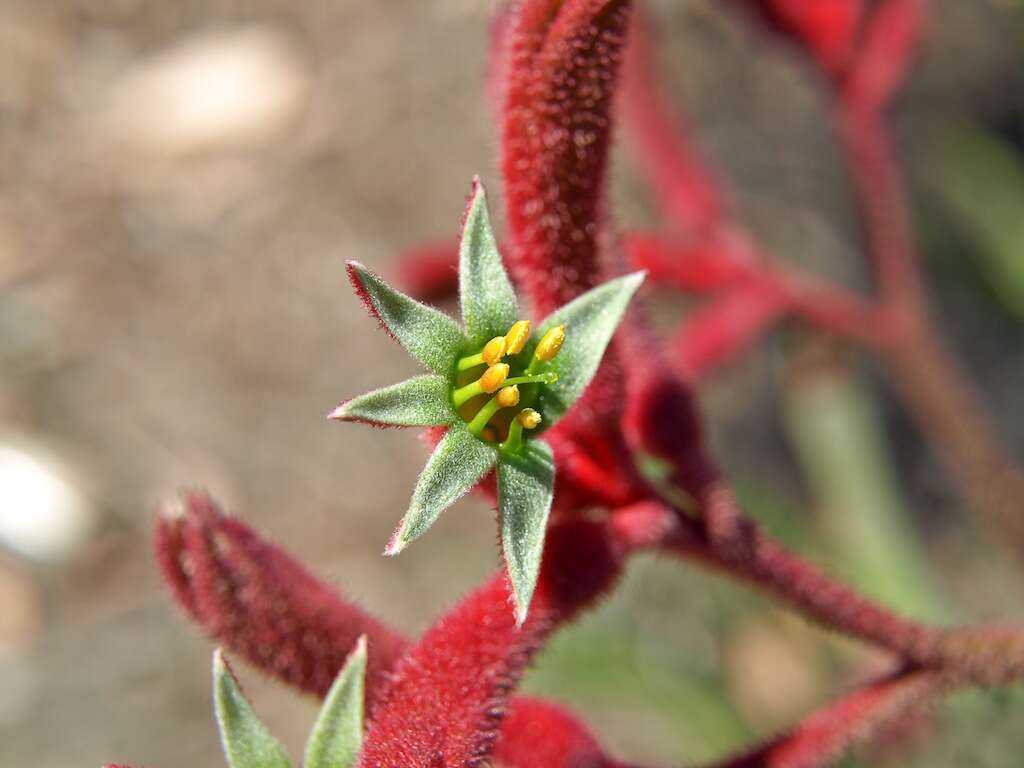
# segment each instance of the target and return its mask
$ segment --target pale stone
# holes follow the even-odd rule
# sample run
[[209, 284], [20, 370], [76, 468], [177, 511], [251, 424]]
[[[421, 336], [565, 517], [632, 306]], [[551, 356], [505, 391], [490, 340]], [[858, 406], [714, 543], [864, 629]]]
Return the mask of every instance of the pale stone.
[[252, 25], [237, 28], [210, 30], [194, 33], [169, 47], [148, 56], [111, 85], [100, 122], [108, 137], [138, 149], [173, 155], [262, 143], [276, 136], [296, 116], [304, 100], [308, 79], [293, 49], [281, 34], [270, 27]]

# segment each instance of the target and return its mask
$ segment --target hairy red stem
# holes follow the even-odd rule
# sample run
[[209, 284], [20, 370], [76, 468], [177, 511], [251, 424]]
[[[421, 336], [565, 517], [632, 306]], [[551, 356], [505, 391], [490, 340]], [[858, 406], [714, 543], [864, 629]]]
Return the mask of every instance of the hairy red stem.
[[502, 146], [510, 244], [509, 263], [518, 282], [529, 294], [539, 315], [547, 313], [596, 284], [599, 279], [598, 239], [602, 217], [601, 205], [611, 127], [610, 106], [630, 10], [628, 0], [534, 0], [521, 3], [507, 42], [509, 80], [507, 84]]
[[608, 525], [577, 520], [554, 526], [548, 531], [542, 568], [528, 618], [521, 627], [516, 627], [507, 577], [502, 572], [470, 596], [428, 630], [401, 660], [382, 694], [382, 704], [367, 733], [359, 764], [365, 768], [458, 768], [481, 765], [490, 754], [505, 707], [507, 697], [542, 641], [554, 630], [604, 594], [620, 575], [623, 554]]

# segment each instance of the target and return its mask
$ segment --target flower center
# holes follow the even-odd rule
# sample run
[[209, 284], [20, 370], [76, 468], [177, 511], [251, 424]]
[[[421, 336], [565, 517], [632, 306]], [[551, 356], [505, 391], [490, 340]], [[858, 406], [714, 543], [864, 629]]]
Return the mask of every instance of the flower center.
[[527, 362], [520, 359], [530, 334], [530, 321], [520, 320], [513, 324], [505, 336], [498, 336], [487, 342], [479, 353], [463, 357], [457, 362], [454, 388], [452, 394], [453, 402], [472, 434], [488, 442], [499, 442], [502, 450], [517, 452], [522, 448], [523, 431], [535, 429], [543, 422], [540, 413], [530, 407], [536, 400], [541, 385], [554, 383], [558, 377], [556, 372], [542, 370], [558, 353], [565, 339], [565, 325], [559, 325], [546, 332], [539, 342], [531, 359]]

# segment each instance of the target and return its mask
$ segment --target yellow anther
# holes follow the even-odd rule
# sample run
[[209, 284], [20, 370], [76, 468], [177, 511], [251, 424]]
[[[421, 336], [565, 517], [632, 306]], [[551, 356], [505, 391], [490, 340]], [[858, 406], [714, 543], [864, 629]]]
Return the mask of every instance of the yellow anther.
[[542, 418], [540, 413], [533, 409], [529, 408], [525, 408], [516, 417], [517, 421], [526, 429], [533, 429], [540, 425]]
[[559, 325], [546, 332], [538, 344], [535, 353], [535, 359], [543, 361], [548, 361], [552, 359], [557, 355], [563, 344], [565, 339], [565, 325]]
[[502, 407], [513, 407], [519, 404], [520, 397], [520, 393], [517, 385], [501, 388], [496, 397], [498, 404]]
[[490, 366], [479, 379], [479, 383], [482, 390], [489, 394], [493, 393], [500, 388], [508, 376], [510, 368], [509, 364], [499, 363]]
[[511, 326], [504, 338], [507, 345], [505, 350], [507, 354], [517, 354], [522, 351], [530, 335], [531, 325], [529, 320], [519, 320]]
[[501, 335], [490, 340], [484, 347], [482, 353], [482, 357], [488, 366], [492, 366], [498, 363], [505, 354], [507, 345], [506, 338]]

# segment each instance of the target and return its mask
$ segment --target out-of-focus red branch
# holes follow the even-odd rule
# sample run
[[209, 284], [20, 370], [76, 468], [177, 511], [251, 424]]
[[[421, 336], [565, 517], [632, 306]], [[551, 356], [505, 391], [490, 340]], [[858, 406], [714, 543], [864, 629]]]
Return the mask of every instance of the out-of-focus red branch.
[[789, 316], [798, 316], [819, 327], [867, 346], [883, 346], [889, 343], [893, 330], [886, 316], [873, 305], [850, 291], [823, 283], [799, 272], [773, 262], [759, 253], [756, 246], [739, 233], [696, 245], [683, 245], [649, 233], [630, 233], [623, 238], [624, 251], [634, 266], [648, 270], [651, 283], [668, 285], [686, 292], [711, 294], [705, 304], [690, 313], [668, 346], [676, 352], [675, 361], [683, 375], [692, 380], [698, 380], [719, 364], [736, 357], [779, 320]]
[[843, 75], [849, 65], [864, 12], [865, 0], [749, 0], [741, 0], [779, 33], [792, 39], [814, 59], [828, 76], [837, 79]]
[[[650, 279], [686, 291], [724, 291], [723, 295], [688, 317], [672, 344], [677, 351], [676, 361], [684, 375], [695, 379], [742, 352], [778, 319], [794, 313], [831, 331], [870, 345], [884, 343], [888, 335], [888, 321], [868, 302], [841, 288], [826, 285], [779, 264], [758, 249], [752, 237], [731, 217], [713, 175], [700, 160], [687, 135], [668, 108], [656, 76], [643, 16], [635, 17], [624, 63], [620, 104], [633, 141], [631, 145], [670, 227], [676, 230], [676, 243], [666, 238], [640, 234], [624, 239], [626, 254], [636, 266], [650, 270]], [[810, 30], [839, 11], [841, 3], [831, 3], [826, 17], [812, 18]], [[836, 31], [828, 27], [824, 48], [837, 53]], [[785, 6], [783, 17], [789, 18], [795, 7]], [[852, 17], [841, 24], [852, 25]]]
[[973, 509], [1017, 552], [1024, 556], [1024, 516], [1018, 509], [1024, 494], [1024, 472], [1001, 444], [997, 430], [937, 332], [922, 283], [903, 178], [884, 120], [883, 110], [905, 77], [925, 18], [926, 0], [883, 0], [865, 9], [860, 3], [848, 2], [848, 17], [840, 2], [817, 6], [785, 0], [748, 1], [807, 51], [809, 58], [825, 70], [836, 91], [835, 118], [863, 218], [867, 250], [874, 266], [879, 299], [876, 303], [786, 269], [761, 252], [720, 203], [712, 178], [693, 153], [692, 144], [662, 103], [642, 23], [635, 24], [623, 75], [624, 92], [621, 102], [642, 166], [670, 223], [689, 237], [679, 246], [660, 244], [650, 238], [627, 239], [627, 253], [650, 270], [652, 279], [688, 291], [726, 291], [724, 296], [690, 317], [694, 327], [682, 330], [673, 345], [681, 352], [683, 373], [693, 376], [739, 352], [782, 315], [798, 315], [816, 327], [854, 341], [877, 352], [888, 367], [903, 402], [946, 465]]
[[999, 539], [1009, 545], [1018, 557], [1024, 558], [1024, 515], [1019, 507], [1024, 496], [1024, 470], [1005, 450], [993, 423], [938, 332], [922, 283], [903, 177], [884, 122], [883, 109], [904, 76], [924, 19], [925, 0], [884, 0], [871, 16], [858, 59], [837, 96], [836, 119], [860, 206], [868, 249], [875, 267], [883, 310], [897, 331], [883, 357], [903, 401], [976, 512]]
[[850, 692], [833, 703], [813, 713], [788, 732], [751, 751], [715, 763], [707, 768], [820, 768], [830, 763], [856, 743], [864, 742], [880, 729], [907, 713], [919, 707], [943, 691], [942, 676], [935, 673], [908, 670], [871, 682]]
[[754, 345], [764, 331], [786, 314], [789, 304], [786, 296], [777, 286], [754, 282], [740, 284], [719, 294], [689, 314], [686, 321], [667, 343], [668, 348], [675, 351], [675, 360], [680, 372], [687, 380], [697, 381], [711, 369], [737, 356]]
[[889, 651], [913, 666], [943, 673], [944, 679], [958, 685], [998, 686], [1024, 680], [1024, 628], [940, 628], [908, 619], [866, 597], [785, 549], [742, 513], [725, 482], [717, 478], [708, 483], [706, 495], [699, 502], [699, 516], [677, 509], [666, 499], [659, 511], [655, 503], [631, 505], [616, 515], [615, 529], [634, 547], [657, 548], [700, 563], [773, 596], [829, 631], [838, 631]]
[[709, 238], [721, 228], [725, 215], [725, 203], [714, 175], [703, 163], [687, 136], [679, 131], [676, 121], [666, 106], [667, 102], [660, 90], [659, 80], [654, 74], [655, 68], [644, 14], [634, 11], [623, 67], [619, 99], [627, 127], [634, 140], [631, 146], [651, 186], [658, 204], [678, 233], [698, 242]]
[[426, 244], [401, 253], [398, 258], [397, 273], [397, 283], [402, 290], [420, 300], [429, 303], [434, 303], [454, 297], [458, 289], [458, 246], [454, 241], [446, 240]]

